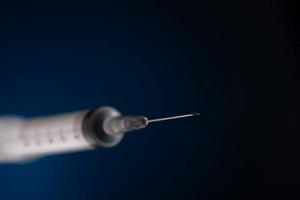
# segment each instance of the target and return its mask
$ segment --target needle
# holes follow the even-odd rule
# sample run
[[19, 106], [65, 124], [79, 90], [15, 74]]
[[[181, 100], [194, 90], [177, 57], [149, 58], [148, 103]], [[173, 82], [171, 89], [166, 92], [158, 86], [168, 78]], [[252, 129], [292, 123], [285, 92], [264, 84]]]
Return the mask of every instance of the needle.
[[198, 116], [201, 114], [199, 113], [193, 113], [189, 114], [181, 115], [168, 117], [153, 119], [151, 119], [147, 121], [149, 123], [163, 121], [176, 119], [190, 117]]
[[143, 116], [124, 116], [112, 118], [105, 123], [106, 128], [104, 129], [109, 130], [109, 135], [116, 135], [125, 133], [143, 128], [144, 128], [149, 124], [147, 123], [156, 122], [170, 120], [182, 118], [198, 116], [201, 113], [192, 113], [190, 114], [180, 115], [168, 117], [152, 119], [148, 120], [147, 117]]

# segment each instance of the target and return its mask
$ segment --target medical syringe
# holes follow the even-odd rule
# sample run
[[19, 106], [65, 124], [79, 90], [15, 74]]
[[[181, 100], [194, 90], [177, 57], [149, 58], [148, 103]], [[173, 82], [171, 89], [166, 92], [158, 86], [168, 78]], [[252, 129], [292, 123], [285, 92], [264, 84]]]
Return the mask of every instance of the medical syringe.
[[120, 112], [114, 108], [110, 107], [101, 107], [95, 109], [87, 110], [65, 114], [54, 116], [31, 118], [33, 119], [25, 119], [18, 117], [0, 117], [0, 162], [17, 162], [24, 161], [48, 155], [77, 151], [92, 149], [102, 147], [112, 147], [118, 144], [122, 139], [125, 133], [144, 128], [150, 123], [200, 115], [199, 113], [154, 119], [149, 119], [144, 116], [122, 116]]

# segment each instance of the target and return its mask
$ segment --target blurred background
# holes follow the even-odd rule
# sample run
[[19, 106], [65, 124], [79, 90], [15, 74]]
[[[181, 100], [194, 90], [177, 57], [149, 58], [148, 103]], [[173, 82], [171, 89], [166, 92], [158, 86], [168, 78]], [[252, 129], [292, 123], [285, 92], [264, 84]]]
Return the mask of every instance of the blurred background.
[[141, 114], [151, 117], [155, 117], [201, 111], [201, 117], [194, 119], [185, 119], [152, 125], [146, 129], [127, 136], [120, 145], [115, 148], [48, 157], [21, 165], [0, 165], [0, 199], [111, 199], [260, 199], [268, 199], [272, 197], [291, 199], [298, 197], [296, 186], [300, 179], [298, 156], [299, 127], [296, 120], [299, 99], [296, 72], [296, 33], [295, 22], [296, 8], [292, 2], [266, 1], [237, 1], [206, 0], [197, 2], [111, 1], [90, 2], [86, 1], [9, 1], [0, 3], [0, 115], [10, 114], [30, 117], [48, 115], [107, 105], [115, 106], [125, 114]]

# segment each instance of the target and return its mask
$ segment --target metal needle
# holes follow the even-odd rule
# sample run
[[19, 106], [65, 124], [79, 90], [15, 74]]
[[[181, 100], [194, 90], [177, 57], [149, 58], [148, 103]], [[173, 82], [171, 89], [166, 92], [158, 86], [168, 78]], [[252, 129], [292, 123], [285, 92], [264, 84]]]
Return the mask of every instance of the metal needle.
[[189, 114], [181, 115], [168, 117], [153, 119], [151, 119], [147, 121], [149, 123], [163, 121], [176, 119], [181, 118], [192, 117], [200, 115], [200, 113], [193, 113]]

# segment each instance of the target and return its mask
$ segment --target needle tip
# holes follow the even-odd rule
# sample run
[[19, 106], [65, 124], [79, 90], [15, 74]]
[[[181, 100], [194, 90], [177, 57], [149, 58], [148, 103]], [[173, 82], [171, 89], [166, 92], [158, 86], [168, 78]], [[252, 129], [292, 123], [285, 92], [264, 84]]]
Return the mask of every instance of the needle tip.
[[191, 114], [193, 115], [191, 116], [199, 116], [201, 114], [197, 112], [195, 112]]

